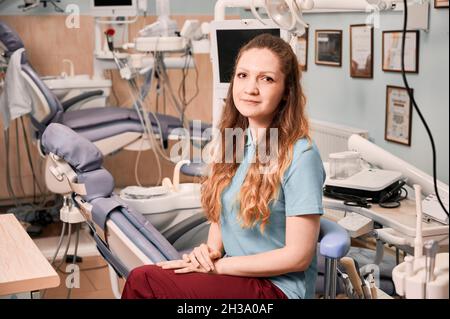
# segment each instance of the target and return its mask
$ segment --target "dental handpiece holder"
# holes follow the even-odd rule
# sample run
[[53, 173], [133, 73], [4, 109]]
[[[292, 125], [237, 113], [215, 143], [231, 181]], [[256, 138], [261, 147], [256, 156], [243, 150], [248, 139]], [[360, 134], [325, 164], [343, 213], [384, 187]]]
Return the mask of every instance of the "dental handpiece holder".
[[421, 188], [418, 184], [414, 185], [416, 201], [416, 237], [414, 241], [414, 256], [406, 256], [404, 261], [393, 269], [392, 277], [397, 294], [408, 299], [449, 299], [449, 252], [438, 253], [438, 244], [435, 240], [428, 241], [422, 244], [422, 209]]
[[[395, 285], [396, 293], [408, 299], [449, 299], [449, 253], [439, 253], [435, 255], [434, 268], [428, 268], [431, 266], [427, 262], [427, 257], [423, 256], [416, 258], [412, 256], [405, 257], [405, 261], [394, 268], [392, 277]], [[431, 277], [427, 276], [427, 269], [432, 275]]]

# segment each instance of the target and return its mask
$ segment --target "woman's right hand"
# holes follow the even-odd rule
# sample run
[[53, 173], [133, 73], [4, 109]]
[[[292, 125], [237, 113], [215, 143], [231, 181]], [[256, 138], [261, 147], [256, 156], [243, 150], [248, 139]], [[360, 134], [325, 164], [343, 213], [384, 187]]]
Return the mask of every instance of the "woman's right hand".
[[209, 272], [214, 270], [214, 260], [218, 259], [222, 256], [221, 252], [215, 249], [210, 247], [204, 243], [199, 246], [194, 248], [190, 254], [183, 254], [182, 258], [184, 261], [189, 262], [196, 268], [201, 267]]

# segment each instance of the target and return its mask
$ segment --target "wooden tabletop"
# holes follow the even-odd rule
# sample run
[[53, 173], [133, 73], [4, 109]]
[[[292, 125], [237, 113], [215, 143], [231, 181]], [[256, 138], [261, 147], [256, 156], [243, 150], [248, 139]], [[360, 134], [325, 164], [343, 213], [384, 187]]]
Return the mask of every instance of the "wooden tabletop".
[[24, 292], [34, 291], [58, 286], [60, 282], [59, 276], [32, 240], [13, 214], [2, 214], [0, 217], [0, 295], [7, 295]]

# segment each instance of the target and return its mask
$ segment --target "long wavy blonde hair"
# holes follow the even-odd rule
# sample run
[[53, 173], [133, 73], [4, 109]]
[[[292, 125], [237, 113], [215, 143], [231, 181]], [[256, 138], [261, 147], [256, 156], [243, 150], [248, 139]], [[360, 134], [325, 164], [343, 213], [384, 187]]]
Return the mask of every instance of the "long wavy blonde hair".
[[[236, 156], [237, 152], [237, 141], [232, 138], [233, 147], [229, 148], [225, 143], [225, 128], [239, 128], [245, 131], [249, 125], [248, 119], [239, 113], [233, 99], [233, 83], [236, 71], [236, 67], [243, 53], [251, 49], [269, 49], [279, 59], [281, 71], [284, 76], [285, 92], [269, 128], [278, 128], [277, 167], [272, 173], [260, 174], [261, 161], [259, 152], [251, 165], [239, 193], [240, 209], [238, 217], [243, 228], [252, 228], [260, 221], [260, 229], [263, 233], [269, 220], [270, 214], [269, 206], [278, 196], [281, 182], [285, 172], [292, 160], [293, 152], [293, 146], [299, 138], [309, 138], [309, 124], [305, 112], [306, 101], [300, 83], [301, 75], [296, 56], [290, 46], [283, 39], [267, 34], [263, 34], [254, 38], [240, 49], [235, 65], [232, 79], [219, 126], [220, 152], [219, 159], [211, 164], [209, 177], [205, 178], [202, 183], [201, 201], [208, 220], [214, 222], [219, 222], [222, 208], [222, 194], [233, 178], [239, 166]], [[230, 163], [225, 160], [225, 149], [232, 149], [234, 162]]]

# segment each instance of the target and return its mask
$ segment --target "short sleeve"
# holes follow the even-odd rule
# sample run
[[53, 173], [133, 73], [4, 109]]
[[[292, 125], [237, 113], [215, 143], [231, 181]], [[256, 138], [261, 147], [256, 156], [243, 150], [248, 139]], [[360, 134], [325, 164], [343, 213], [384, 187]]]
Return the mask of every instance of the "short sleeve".
[[322, 196], [323, 190], [323, 186], [325, 179], [325, 172], [321, 158], [316, 146], [314, 144], [310, 145], [307, 141], [301, 139], [294, 147], [294, 153], [292, 163], [286, 171], [282, 184], [282, 188], [284, 193], [285, 209], [286, 216], [291, 216], [315, 214], [323, 214]]

